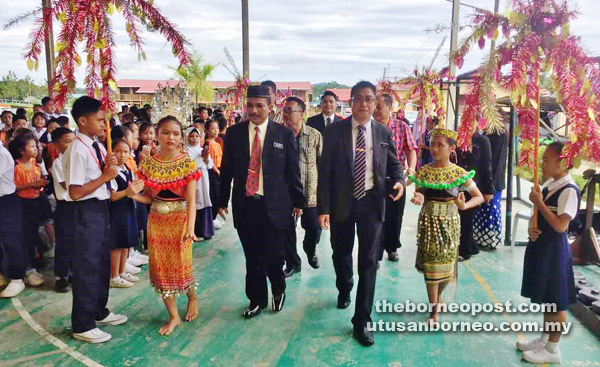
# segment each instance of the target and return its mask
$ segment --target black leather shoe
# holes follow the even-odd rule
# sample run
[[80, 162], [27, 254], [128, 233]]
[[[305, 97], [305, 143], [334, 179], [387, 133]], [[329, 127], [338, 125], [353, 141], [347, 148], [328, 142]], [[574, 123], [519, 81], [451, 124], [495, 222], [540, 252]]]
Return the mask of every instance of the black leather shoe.
[[399, 256], [396, 250], [392, 252], [388, 252], [388, 260], [394, 262], [400, 261], [399, 260]]
[[353, 332], [353, 336], [358, 342], [364, 346], [371, 346], [373, 345], [375, 341], [372, 332], [368, 330], [366, 326], [361, 328], [357, 328], [355, 327]]
[[315, 255], [311, 256], [313, 257], [308, 257], [308, 262], [310, 266], [314, 269], [318, 269], [320, 266], [318, 261], [318, 257]]
[[337, 308], [341, 309], [345, 309], [348, 308], [351, 302], [350, 295], [344, 295], [340, 294], [339, 296], [338, 294], [337, 307]]
[[60, 279], [56, 280], [55, 285], [54, 287], [56, 292], [61, 293], [65, 293], [70, 291], [70, 287], [68, 282], [67, 279], [63, 278], [58, 278]]
[[256, 305], [250, 304], [246, 310], [244, 311], [243, 316], [244, 318], [249, 319], [254, 317], [260, 314], [262, 310], [262, 309], [260, 305]]
[[295, 273], [298, 273], [302, 270], [299, 268], [291, 268], [287, 267], [284, 271], [284, 274], [285, 278], [289, 278], [290, 277]]
[[287, 294], [283, 293], [279, 296], [273, 296], [272, 299], [272, 309], [274, 312], [278, 312], [282, 310], [285, 302], [286, 296], [286, 295]]

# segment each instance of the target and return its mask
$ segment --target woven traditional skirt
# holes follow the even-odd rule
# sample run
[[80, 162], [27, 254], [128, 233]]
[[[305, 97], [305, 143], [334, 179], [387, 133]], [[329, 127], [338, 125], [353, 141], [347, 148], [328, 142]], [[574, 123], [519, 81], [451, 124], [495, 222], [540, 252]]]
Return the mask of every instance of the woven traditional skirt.
[[456, 275], [456, 268], [460, 238], [460, 218], [457, 207], [454, 202], [426, 201], [423, 206], [420, 212], [418, 221], [416, 269], [424, 275], [426, 283], [433, 284], [448, 281]]
[[182, 241], [187, 229], [187, 206], [185, 201], [173, 201], [169, 202], [156, 200], [152, 204], [148, 220], [147, 228], [148, 236], [149, 266], [150, 281], [152, 286], [165, 298], [186, 293], [189, 289], [194, 289], [196, 285], [193, 275], [192, 258], [192, 241]]

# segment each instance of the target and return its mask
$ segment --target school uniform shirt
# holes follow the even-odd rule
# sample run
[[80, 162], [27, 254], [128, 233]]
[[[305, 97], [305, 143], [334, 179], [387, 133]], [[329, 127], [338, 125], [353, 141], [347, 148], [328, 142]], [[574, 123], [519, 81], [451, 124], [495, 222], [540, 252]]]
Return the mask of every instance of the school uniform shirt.
[[[23, 164], [17, 163], [14, 169], [14, 182], [16, 186], [22, 185], [40, 180], [42, 177], [42, 170], [40, 166], [36, 163], [35, 158], [31, 158], [32, 168], [28, 169], [24, 168]], [[37, 199], [40, 195], [40, 188], [28, 188], [17, 192], [18, 196], [25, 199]]]
[[15, 168], [14, 160], [11, 155], [9, 151], [2, 145], [0, 145], [0, 197], [1, 197], [15, 193], [16, 187], [14, 181], [14, 166]]
[[[72, 185], [83, 185], [99, 178], [102, 174], [101, 164], [98, 160], [95, 150], [92, 145], [96, 141], [98, 144], [102, 157], [106, 160], [107, 152], [103, 145], [95, 139], [93, 139], [81, 133], [77, 132], [75, 141], [69, 147], [63, 156], [63, 169], [65, 181], [67, 188]], [[77, 201], [81, 201], [90, 199], [107, 200], [110, 198], [109, 188], [103, 184], [93, 192]]]
[[[268, 119], [260, 125], [256, 125], [250, 121], [248, 125], [249, 133], [249, 148], [250, 158], [252, 155], [253, 148], [253, 144], [255, 137], [256, 133], [255, 128], [258, 127], [260, 132], [260, 140], [261, 152], [265, 151], [264, 150], [264, 144], [265, 138], [267, 131], [268, 123]], [[264, 196], [263, 171], [262, 167], [259, 173], [259, 180], [258, 189], [256, 193], [257, 195]], [[261, 157], [261, 167], [263, 162]]]
[[197, 169], [202, 172], [202, 176], [197, 183], [196, 204], [197, 210], [203, 209], [208, 207], [212, 207], [212, 203], [210, 199], [210, 185], [208, 173], [208, 170], [214, 168], [214, 163], [209, 154], [208, 161], [206, 164], [201, 156], [203, 148], [201, 144], [195, 146], [187, 146], [187, 154], [195, 161]]
[[72, 201], [67, 191], [60, 183], [65, 181], [63, 166], [63, 154], [59, 154], [52, 164], [51, 171], [53, 179], [54, 195], [57, 201]]
[[[558, 199], [556, 208], [550, 207], [551, 211], [556, 211], [557, 215], [567, 214], [571, 220], [574, 219], [578, 211], [578, 194], [574, 188], [567, 188], [562, 191]], [[553, 195], [560, 189], [570, 183], [576, 185], [571, 176], [569, 174], [557, 180], [550, 179], [544, 183], [544, 187], [547, 187], [548, 193], [544, 198], [544, 202]]]

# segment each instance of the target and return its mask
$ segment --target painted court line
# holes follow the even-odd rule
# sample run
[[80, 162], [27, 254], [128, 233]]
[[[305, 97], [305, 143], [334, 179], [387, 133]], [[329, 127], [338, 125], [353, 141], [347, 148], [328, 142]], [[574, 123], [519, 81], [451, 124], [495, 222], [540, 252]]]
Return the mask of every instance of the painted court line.
[[[477, 281], [482, 287], [489, 297], [494, 303], [501, 303], [499, 299], [496, 296], [491, 289], [489, 285], [481, 275], [474, 269], [471, 266], [467, 261], [462, 262], [473, 275]], [[502, 314], [505, 319], [513, 324], [514, 321], [509, 315], [508, 313], [504, 312]], [[527, 338], [520, 332], [516, 332], [517, 337], [523, 341]], [[540, 364], [544, 367], [548, 367], [548, 364]]]
[[70, 347], [65, 343], [51, 334], [35, 321], [18, 298], [15, 297], [11, 299], [13, 305], [23, 320], [35, 331], [47, 341], [55, 346], [60, 350], [86, 366], [91, 367], [105, 367]]
[[54, 351], [36, 354], [24, 357], [11, 360], [6, 360], [0, 361], [0, 365], [1, 367], [10, 366], [20, 365], [21, 363], [35, 360], [41, 358], [63, 353], [61, 350], [54, 350]]

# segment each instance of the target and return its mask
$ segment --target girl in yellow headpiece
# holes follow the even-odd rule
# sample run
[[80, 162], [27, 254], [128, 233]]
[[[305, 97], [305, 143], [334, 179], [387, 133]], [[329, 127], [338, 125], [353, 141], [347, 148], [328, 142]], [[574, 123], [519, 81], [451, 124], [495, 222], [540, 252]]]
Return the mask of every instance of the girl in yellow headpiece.
[[[438, 323], [442, 292], [453, 278], [457, 276], [456, 268], [460, 238], [460, 217], [458, 211], [472, 208], [481, 204], [484, 200], [481, 193], [472, 179], [475, 171], [468, 172], [450, 161], [451, 154], [455, 151], [457, 134], [453, 130], [441, 129], [433, 129], [430, 136], [430, 151], [434, 161], [421, 167], [415, 175], [408, 178], [416, 184], [416, 191], [411, 201], [417, 205], [423, 205], [418, 218], [417, 250], [416, 267], [418, 271], [424, 274], [429, 301], [431, 305], [431, 312], [427, 322], [431, 324]], [[462, 191], [468, 191], [471, 197], [467, 202]]]

